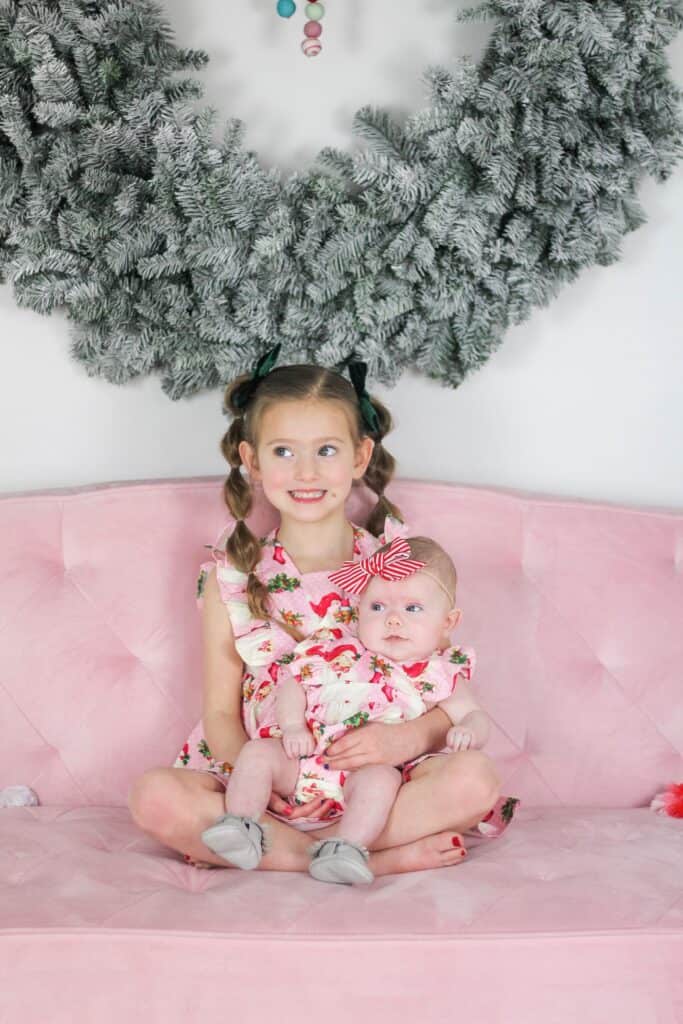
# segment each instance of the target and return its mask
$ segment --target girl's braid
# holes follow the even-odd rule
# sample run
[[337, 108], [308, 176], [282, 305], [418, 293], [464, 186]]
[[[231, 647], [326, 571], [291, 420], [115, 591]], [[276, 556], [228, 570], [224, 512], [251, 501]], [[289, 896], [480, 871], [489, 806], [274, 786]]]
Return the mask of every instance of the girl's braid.
[[[226, 543], [226, 553], [231, 562], [238, 570], [248, 574], [246, 589], [249, 609], [254, 617], [267, 621], [273, 621], [269, 606], [269, 593], [266, 586], [254, 571], [262, 556], [262, 546], [244, 521], [252, 508], [252, 490], [248, 478], [241, 472], [242, 462], [239, 450], [240, 442], [247, 440], [243, 411], [231, 400], [235, 392], [244, 381], [249, 379], [248, 375], [239, 378], [228, 387], [225, 397], [225, 409], [233, 415], [233, 419], [221, 442], [221, 451], [231, 468], [224, 485], [224, 500], [235, 520], [235, 526]], [[277, 623], [298, 642], [305, 637], [299, 630], [282, 620]]]
[[[242, 461], [239, 452], [239, 443], [245, 439], [243, 415], [237, 413], [221, 442], [221, 450], [231, 469], [224, 485], [224, 499], [235, 520], [235, 526], [226, 543], [226, 553], [236, 569], [248, 574], [247, 591], [249, 609], [255, 617], [266, 620], [271, 619], [268, 607], [268, 590], [254, 571], [261, 557], [261, 544], [248, 527], [245, 520], [252, 508], [252, 492], [249, 480], [241, 472]], [[229, 391], [225, 401], [229, 408]]]
[[383, 447], [382, 440], [392, 428], [392, 419], [388, 409], [375, 397], [369, 396], [378, 419], [379, 429], [371, 434], [375, 442], [373, 453], [363, 478], [363, 482], [378, 495], [378, 500], [367, 520], [366, 529], [375, 536], [379, 536], [383, 529], [386, 516], [390, 515], [402, 522], [402, 517], [398, 508], [385, 497], [384, 490], [393, 476], [395, 468], [395, 458]]

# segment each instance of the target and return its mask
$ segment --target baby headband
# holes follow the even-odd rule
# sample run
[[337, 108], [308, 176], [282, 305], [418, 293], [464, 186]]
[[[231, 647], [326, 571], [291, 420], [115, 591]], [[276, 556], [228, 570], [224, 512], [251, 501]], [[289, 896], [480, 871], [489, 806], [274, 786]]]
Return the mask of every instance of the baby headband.
[[386, 550], [378, 552], [367, 558], [357, 562], [349, 561], [343, 563], [341, 569], [329, 574], [330, 581], [351, 593], [361, 594], [373, 576], [389, 581], [397, 581], [405, 578], [424, 568], [426, 563], [411, 558], [410, 546], [405, 539], [396, 538]]
[[[404, 538], [408, 527], [392, 517], [387, 517], [383, 538], [391, 539], [391, 546], [384, 551], [357, 562], [344, 562], [341, 569], [329, 575], [330, 581], [353, 593], [361, 593], [372, 577], [377, 576], [390, 581], [405, 578], [420, 570], [435, 582], [446, 595], [450, 604], [454, 606], [454, 595], [450, 593], [438, 576], [425, 568], [426, 563], [410, 558], [410, 546]], [[392, 559], [387, 557], [393, 552]]]

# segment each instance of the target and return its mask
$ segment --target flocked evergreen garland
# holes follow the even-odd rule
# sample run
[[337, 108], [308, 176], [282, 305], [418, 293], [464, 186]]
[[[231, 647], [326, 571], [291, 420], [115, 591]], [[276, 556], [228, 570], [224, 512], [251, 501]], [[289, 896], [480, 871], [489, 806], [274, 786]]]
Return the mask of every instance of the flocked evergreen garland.
[[176, 47], [165, 19], [149, 0], [0, 0], [0, 268], [21, 304], [44, 313], [63, 305], [76, 328], [73, 351], [90, 372], [120, 383], [157, 369], [171, 398], [217, 386], [252, 364], [256, 356], [280, 340], [284, 358], [336, 365], [352, 353], [368, 361], [371, 377], [392, 383], [409, 364], [453, 386], [492, 354], [507, 327], [520, 322], [586, 267], [615, 261], [622, 236], [644, 220], [635, 192], [645, 174], [665, 180], [682, 152], [680, 93], [670, 77], [665, 48], [683, 24], [683, 0], [490, 0], [469, 15], [493, 18], [493, 34], [479, 67], [463, 60], [452, 72], [438, 67], [425, 72], [432, 104], [399, 126], [386, 112], [366, 107], [355, 116], [354, 129], [368, 144], [357, 156], [325, 148], [311, 171], [283, 180], [242, 147], [242, 124], [232, 119], [217, 143], [213, 113], [191, 109], [202, 87], [178, 73], [203, 66], [206, 55]]

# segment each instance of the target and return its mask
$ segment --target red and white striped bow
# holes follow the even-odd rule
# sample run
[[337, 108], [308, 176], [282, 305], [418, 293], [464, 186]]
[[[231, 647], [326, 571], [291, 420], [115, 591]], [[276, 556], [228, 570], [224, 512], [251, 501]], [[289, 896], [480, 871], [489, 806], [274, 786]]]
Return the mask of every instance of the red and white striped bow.
[[404, 538], [395, 538], [385, 551], [376, 553], [369, 557], [358, 562], [348, 561], [343, 563], [342, 568], [329, 575], [330, 581], [351, 593], [361, 594], [372, 577], [379, 577], [388, 581], [395, 581], [403, 579], [424, 568], [426, 563], [411, 558], [410, 546]]

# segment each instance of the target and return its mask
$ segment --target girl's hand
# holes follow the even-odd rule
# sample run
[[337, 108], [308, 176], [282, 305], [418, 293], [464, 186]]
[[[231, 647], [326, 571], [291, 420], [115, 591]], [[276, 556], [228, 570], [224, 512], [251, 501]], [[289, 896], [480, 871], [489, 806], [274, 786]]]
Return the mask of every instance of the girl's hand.
[[298, 726], [284, 727], [282, 731], [282, 743], [287, 757], [291, 759], [308, 756], [314, 752], [315, 746], [315, 741], [313, 736], [307, 726]]
[[459, 726], [453, 726], [449, 731], [446, 737], [446, 745], [455, 752], [463, 750], [467, 750], [475, 746], [475, 738], [472, 732]]
[[293, 807], [278, 794], [273, 791], [267, 809], [291, 820], [313, 817], [317, 820], [325, 818], [333, 808], [335, 801], [319, 797], [304, 805]]
[[367, 765], [378, 764], [398, 765], [414, 756], [413, 741], [409, 738], [407, 744], [405, 731], [412, 723], [390, 724], [375, 722], [353, 729], [327, 748], [327, 763], [331, 768], [341, 770], [353, 770]]

